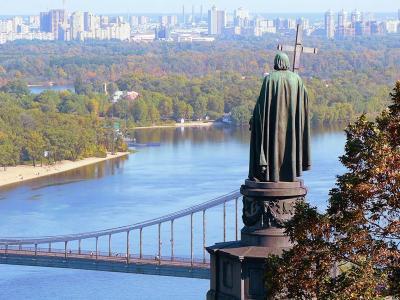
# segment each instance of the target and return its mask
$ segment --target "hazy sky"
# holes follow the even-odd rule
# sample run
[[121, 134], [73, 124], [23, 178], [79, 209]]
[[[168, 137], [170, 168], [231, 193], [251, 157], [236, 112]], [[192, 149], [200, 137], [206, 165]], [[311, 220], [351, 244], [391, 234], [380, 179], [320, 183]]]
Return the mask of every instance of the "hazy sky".
[[[216, 0], [212, 1], [208, 0], [189, 1], [181, 0], [65, 0], [67, 9], [71, 11], [74, 10], [87, 10], [98, 13], [140, 13], [163, 12], [167, 13], [180, 11], [183, 4], [187, 5], [187, 11], [190, 11], [193, 4], [199, 7], [202, 3], [205, 10], [215, 4], [218, 8], [232, 10], [237, 7], [244, 7], [253, 12], [282, 12], [286, 13], [297, 12], [322, 12], [329, 9], [338, 10], [342, 8], [349, 10], [357, 8], [363, 11], [378, 12], [393, 12], [400, 8], [400, 0]], [[63, 0], [0, 0], [0, 15], [11, 14], [31, 14], [53, 8], [61, 8]]]

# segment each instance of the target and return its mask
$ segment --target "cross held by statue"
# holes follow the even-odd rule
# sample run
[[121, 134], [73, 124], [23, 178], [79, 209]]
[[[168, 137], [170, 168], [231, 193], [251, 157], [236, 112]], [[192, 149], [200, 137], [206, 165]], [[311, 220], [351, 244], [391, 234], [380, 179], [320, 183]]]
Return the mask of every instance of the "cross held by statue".
[[282, 45], [278, 45], [278, 50], [284, 52], [294, 52], [293, 65], [293, 72], [298, 72], [300, 68], [300, 62], [302, 53], [311, 54], [315, 54], [319, 53], [317, 48], [312, 48], [304, 47], [303, 44], [303, 28], [301, 24], [298, 24], [297, 27], [296, 38], [296, 42], [294, 47], [292, 46]]

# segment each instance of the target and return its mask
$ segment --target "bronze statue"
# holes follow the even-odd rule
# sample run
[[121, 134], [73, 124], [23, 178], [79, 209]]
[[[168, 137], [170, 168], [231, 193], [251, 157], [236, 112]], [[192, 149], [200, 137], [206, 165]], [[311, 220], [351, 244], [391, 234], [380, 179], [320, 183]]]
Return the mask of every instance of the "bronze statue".
[[275, 58], [274, 72], [267, 76], [264, 80], [260, 95], [254, 110], [253, 116], [250, 122], [251, 132], [249, 180], [258, 182], [295, 182], [302, 172], [309, 170], [311, 166], [310, 155], [310, 123], [307, 91], [300, 76], [290, 70], [290, 62], [288, 56], [283, 53], [278, 53]]

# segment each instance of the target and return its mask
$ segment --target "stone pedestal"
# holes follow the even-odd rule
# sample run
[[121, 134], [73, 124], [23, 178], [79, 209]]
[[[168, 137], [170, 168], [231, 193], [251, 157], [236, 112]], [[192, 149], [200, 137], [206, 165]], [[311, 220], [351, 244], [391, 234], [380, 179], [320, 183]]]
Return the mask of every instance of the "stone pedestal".
[[292, 247], [289, 238], [284, 234], [283, 224], [294, 216], [296, 202], [304, 201], [307, 193], [302, 181], [293, 182], [261, 183], [248, 180], [240, 189], [243, 196], [243, 221], [245, 225], [241, 232], [241, 242], [221, 243], [207, 249], [211, 257], [211, 288], [207, 295], [207, 300], [252, 300], [265, 299], [268, 292], [264, 286], [264, 275], [266, 259], [272, 255], [279, 255]]

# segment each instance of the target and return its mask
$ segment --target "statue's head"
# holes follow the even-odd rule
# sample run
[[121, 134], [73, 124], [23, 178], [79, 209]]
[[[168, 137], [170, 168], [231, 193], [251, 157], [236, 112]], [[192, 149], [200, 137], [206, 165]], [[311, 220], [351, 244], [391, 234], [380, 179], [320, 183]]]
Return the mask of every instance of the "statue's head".
[[289, 58], [286, 53], [280, 52], [275, 56], [274, 67], [274, 68], [276, 71], [289, 70], [290, 68], [290, 62]]

